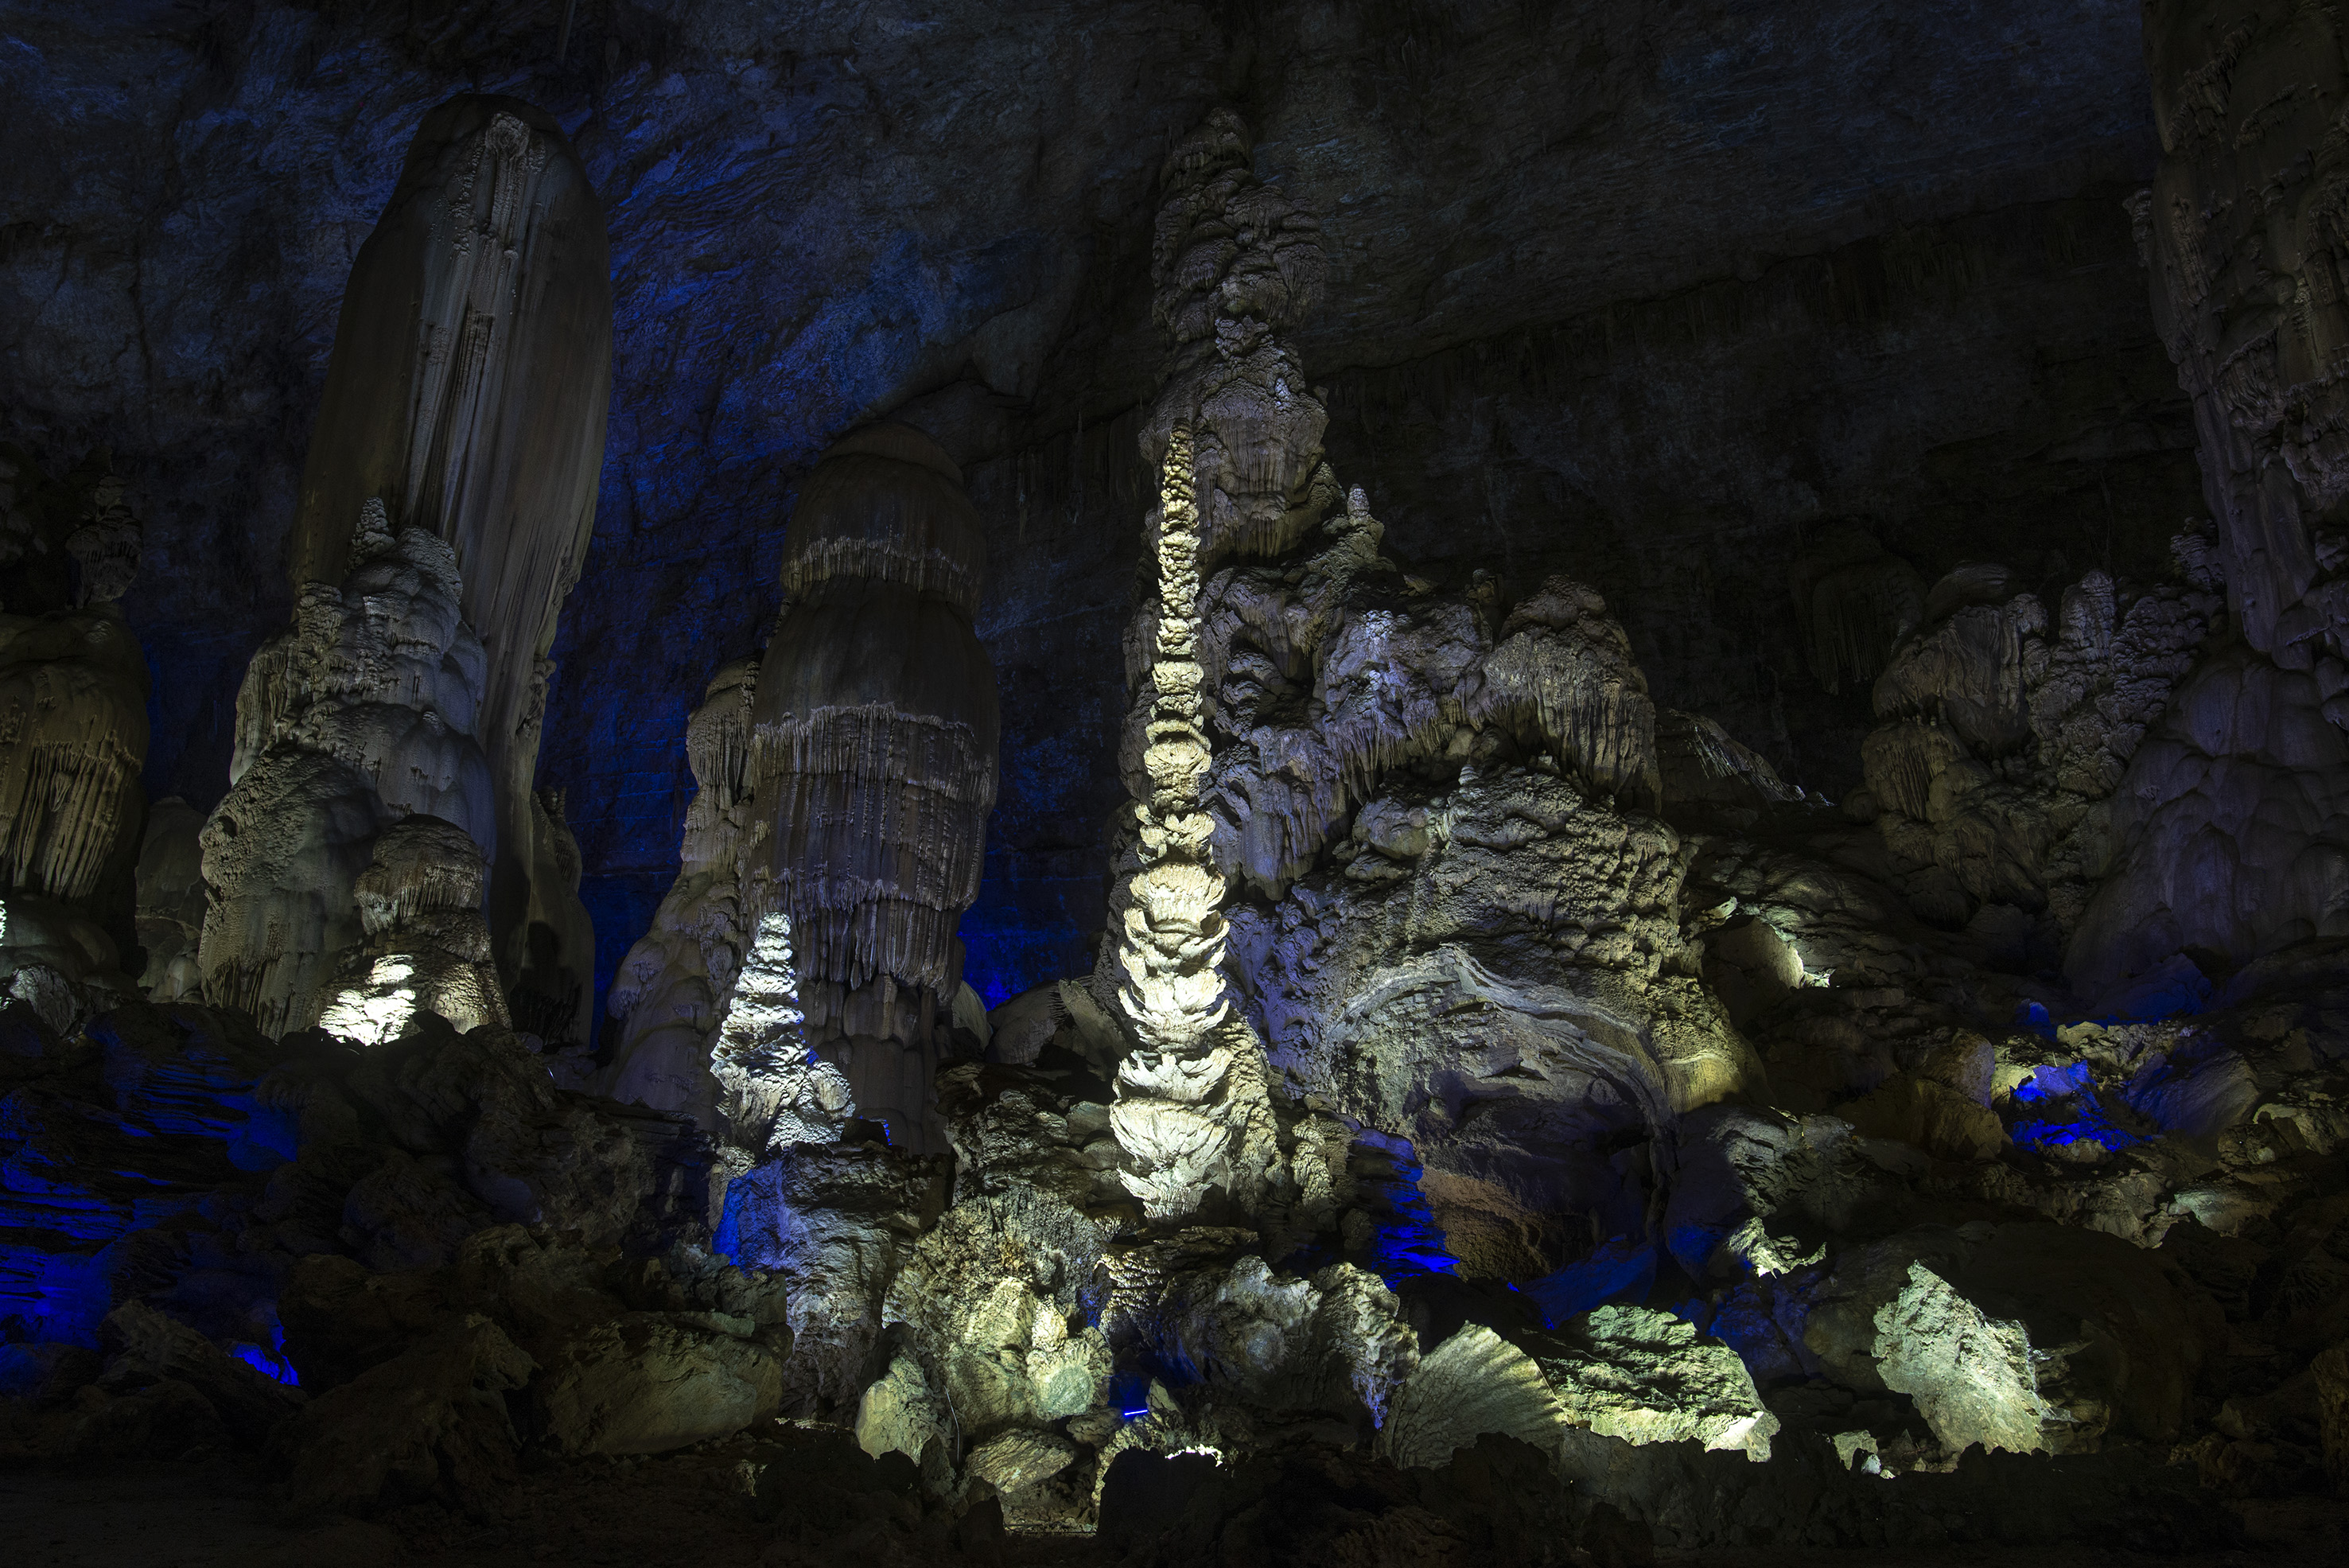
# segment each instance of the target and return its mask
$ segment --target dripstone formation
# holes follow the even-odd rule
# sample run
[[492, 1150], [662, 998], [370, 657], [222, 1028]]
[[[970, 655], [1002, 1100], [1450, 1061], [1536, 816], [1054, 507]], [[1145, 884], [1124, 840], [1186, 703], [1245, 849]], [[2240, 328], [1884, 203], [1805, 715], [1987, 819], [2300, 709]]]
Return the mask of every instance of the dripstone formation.
[[355, 262], [304, 480], [292, 547], [296, 622], [256, 656], [239, 697], [233, 790], [205, 829], [205, 877], [214, 894], [200, 958], [207, 990], [281, 1033], [317, 1021], [331, 969], [361, 933], [354, 888], [379, 828], [413, 813], [440, 817], [469, 834], [486, 859], [490, 938], [505, 999], [523, 1028], [556, 1047], [585, 1043], [594, 935], [576, 897], [577, 856], [554, 799], [533, 787], [556, 612], [576, 576], [593, 512], [609, 384], [610, 300], [602, 210], [558, 128], [541, 112], [514, 100], [467, 96], [436, 109], [418, 132], [390, 204]]
[[616, 969], [597, 1052], [583, 1048], [575, 846], [532, 774], [555, 605], [575, 572], [599, 455], [609, 317], [597, 204], [552, 120], [512, 100], [462, 98], [432, 111], [352, 283], [295, 530], [295, 618], [252, 660], [221, 805], [141, 805], [136, 642], [106, 600], [136, 549], [117, 482], [21, 462], [0, 547], [27, 566], [0, 619], [0, 1453], [92, 1467], [229, 1445], [269, 1454], [296, 1509], [357, 1514], [404, 1542], [634, 1542], [760, 1562], [1615, 1563], [1688, 1552], [2104, 1548], [2325, 1560], [2349, 1480], [2349, 628], [2338, 385], [2349, 369], [2349, 73], [2336, 21], [2305, 5], [2179, 0], [2146, 11], [2161, 165], [2136, 215], [2159, 327], [2195, 408], [2211, 520], [2133, 519], [2168, 555], [1924, 566], [1868, 519], [1816, 518], [1741, 596], [1788, 623], [1786, 679], [1849, 716], [1840, 800], [1781, 769], [1786, 748], [1689, 709], [1599, 560], [1412, 562], [1372, 505], [1423, 481], [1340, 455], [1345, 404], [1308, 376], [1317, 309], [1368, 217], [1311, 211], [1230, 108], [1165, 143], [1148, 248], [1156, 375], [1116, 434], [1136, 473], [1118, 804], [1099, 841], [1107, 912], [1093, 967], [987, 1005], [963, 971], [1005, 757], [983, 574], [1001, 498], [947, 454], [985, 448], [987, 419], [947, 399], [820, 429], [781, 544], [781, 608], [758, 654], [695, 670], [679, 873]]
[[0, 971], [8, 994], [34, 1008], [53, 1029], [71, 1028], [98, 999], [135, 992], [135, 977], [123, 968], [135, 949], [133, 872], [145, 797], [138, 778], [148, 746], [148, 675], [136, 637], [117, 605], [139, 566], [140, 527], [102, 452], [55, 479], [28, 451], [0, 447]]
[[985, 569], [978, 521], [953, 463], [920, 431], [886, 422], [853, 432], [828, 451], [809, 477], [792, 521], [782, 572], [786, 602], [763, 656], [720, 670], [688, 728], [697, 792], [687, 816], [682, 872], [655, 916], [654, 929], [624, 959], [610, 1006], [625, 1028], [609, 1078], [616, 1094], [705, 1116], [713, 1106], [709, 1053], [752, 965], [790, 980], [794, 1030], [843, 1076], [862, 1115], [917, 1152], [940, 1141], [932, 1105], [934, 1075], [952, 1027], [984, 1017], [961, 981], [956, 924], [978, 894], [987, 818], [995, 796], [999, 723], [992, 670], [972, 628]]

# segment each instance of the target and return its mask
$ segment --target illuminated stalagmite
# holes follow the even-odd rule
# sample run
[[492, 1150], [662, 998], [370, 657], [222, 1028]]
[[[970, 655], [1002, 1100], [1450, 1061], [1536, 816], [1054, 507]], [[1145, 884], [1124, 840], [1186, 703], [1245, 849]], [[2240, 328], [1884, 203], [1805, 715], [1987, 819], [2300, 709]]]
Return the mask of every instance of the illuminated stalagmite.
[[789, 914], [810, 1044], [844, 1071], [863, 1115], [885, 1123], [898, 1140], [924, 1147], [939, 1032], [962, 980], [955, 966], [957, 924], [978, 891], [986, 821], [997, 791], [999, 724], [993, 670], [972, 628], [985, 564], [978, 524], [956, 468], [928, 438], [906, 426], [881, 423], [853, 433], [830, 449], [805, 483], [787, 535], [783, 573], [786, 603], [759, 671], [750, 711], [759, 826], [771, 835], [771, 902]]
[[[557, 609], [577, 574], [592, 518], [608, 394], [612, 315], [602, 211], [580, 165], [551, 118], [513, 99], [467, 96], [434, 109], [419, 130], [388, 207], [354, 264], [305, 472], [292, 545], [297, 625], [260, 656], [240, 701], [238, 789], [206, 835], [227, 876], [243, 871], [224, 822], [284, 838], [292, 821], [317, 817], [318, 843], [273, 845], [268, 885], [213, 883], [233, 912], [202, 958], [207, 974], [236, 971], [222, 998], [254, 1004], [275, 1028], [308, 1021], [335, 952], [358, 935], [349, 891], [381, 822], [420, 810], [460, 825], [487, 856], [490, 937], [517, 1026], [558, 1043], [585, 1041], [594, 935], [576, 895], [577, 857], [567, 830], [533, 784]], [[388, 666], [354, 670], [337, 647], [375, 645], [378, 595], [420, 604], [404, 572], [429, 577], [436, 604], [429, 636], [394, 639], [368, 657], [421, 662], [404, 691], [381, 683]], [[281, 681], [272, 663], [306, 651], [326, 661], [329, 701], [307, 677]], [[395, 728], [362, 743], [357, 731]]]
[[1210, 758], [1198, 647], [1199, 522], [1191, 479], [1194, 451], [1189, 428], [1179, 424], [1170, 433], [1163, 476], [1157, 545], [1159, 602], [1148, 692], [1144, 762], [1149, 788], [1133, 808], [1138, 869], [1126, 884], [1117, 950], [1120, 1001], [1141, 1042], [1119, 1064], [1112, 1127], [1128, 1159], [1123, 1179], [1154, 1220], [1185, 1219], [1216, 1186], [1244, 1200], [1254, 1198], [1263, 1177], [1264, 1137], [1271, 1115], [1264, 1101], [1259, 1047], [1246, 1025], [1234, 1020], [1225, 993], [1226, 886], [1209, 854], [1213, 823], [1199, 807]]

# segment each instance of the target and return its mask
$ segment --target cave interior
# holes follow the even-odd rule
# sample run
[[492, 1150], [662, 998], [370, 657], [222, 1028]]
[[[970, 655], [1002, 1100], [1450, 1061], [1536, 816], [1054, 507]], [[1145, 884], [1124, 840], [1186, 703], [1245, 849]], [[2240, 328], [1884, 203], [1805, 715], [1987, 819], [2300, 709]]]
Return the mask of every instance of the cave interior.
[[2349, 1556], [2349, 38], [2334, 8], [2291, 0], [0, 0], [0, 1526], [35, 1563], [1516, 1564], [2337, 1562]]

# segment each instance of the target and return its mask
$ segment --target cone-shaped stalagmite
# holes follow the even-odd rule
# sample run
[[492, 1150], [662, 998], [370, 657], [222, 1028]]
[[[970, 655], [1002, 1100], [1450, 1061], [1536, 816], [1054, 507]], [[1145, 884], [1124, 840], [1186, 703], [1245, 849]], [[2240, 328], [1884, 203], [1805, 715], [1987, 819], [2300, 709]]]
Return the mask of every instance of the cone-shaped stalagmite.
[[762, 665], [752, 711], [760, 813], [773, 825], [774, 897], [791, 913], [810, 1044], [845, 1069], [862, 1115], [887, 1123], [895, 1138], [922, 1147], [938, 1017], [961, 981], [952, 964], [957, 924], [978, 891], [985, 826], [998, 784], [998, 705], [991, 666], [971, 627], [984, 566], [978, 523], [954, 464], [922, 433], [885, 423], [853, 433], [830, 450], [807, 481], [787, 537], [783, 583], [789, 598]]
[[[459, 645], [473, 643], [471, 669], [455, 670], [477, 704], [462, 714], [426, 709], [424, 721], [471, 734], [487, 763], [487, 808], [477, 815], [419, 798], [398, 759], [349, 757], [305, 734], [300, 713], [240, 714], [255, 761], [272, 741], [326, 752], [361, 774], [389, 817], [426, 810], [459, 822], [489, 856], [489, 918], [497, 962], [520, 1026], [558, 1041], [585, 1039], [594, 933], [576, 896], [576, 853], [566, 829], [533, 786], [558, 607], [575, 579], [592, 522], [608, 399], [612, 330], [607, 246], [601, 207], [578, 161], [550, 116], [511, 99], [467, 95], [440, 105], [424, 119], [388, 209], [356, 260], [345, 298], [292, 542], [292, 576], [305, 603], [343, 585], [331, 614], [367, 618], [372, 599], [353, 597], [354, 574], [394, 540], [421, 531], [453, 553]], [[314, 996], [284, 998], [286, 1021], [314, 1013]], [[364, 866], [365, 847], [352, 845], [343, 859]], [[273, 955], [240, 954], [248, 969]], [[341, 877], [328, 901], [343, 902]]]

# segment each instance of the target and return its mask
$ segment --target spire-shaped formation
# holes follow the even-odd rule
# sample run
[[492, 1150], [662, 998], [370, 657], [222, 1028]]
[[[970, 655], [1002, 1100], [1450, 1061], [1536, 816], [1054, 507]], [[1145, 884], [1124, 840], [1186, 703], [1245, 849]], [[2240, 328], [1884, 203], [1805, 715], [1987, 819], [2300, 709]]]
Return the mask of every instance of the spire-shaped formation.
[[1160, 597], [1146, 723], [1148, 792], [1134, 806], [1139, 868], [1129, 881], [1118, 949], [1119, 998], [1142, 1043], [1119, 1065], [1112, 1127], [1128, 1160], [1123, 1178], [1154, 1220], [1181, 1219], [1196, 1208], [1211, 1184], [1232, 1188], [1229, 1166], [1239, 1130], [1224, 1106], [1231, 1090], [1236, 1043], [1220, 1037], [1230, 1014], [1224, 975], [1226, 883], [1211, 861], [1212, 820], [1201, 810], [1200, 790], [1210, 763], [1198, 649], [1199, 529], [1191, 471], [1194, 451], [1187, 425], [1173, 429], [1163, 471], [1157, 550]]

